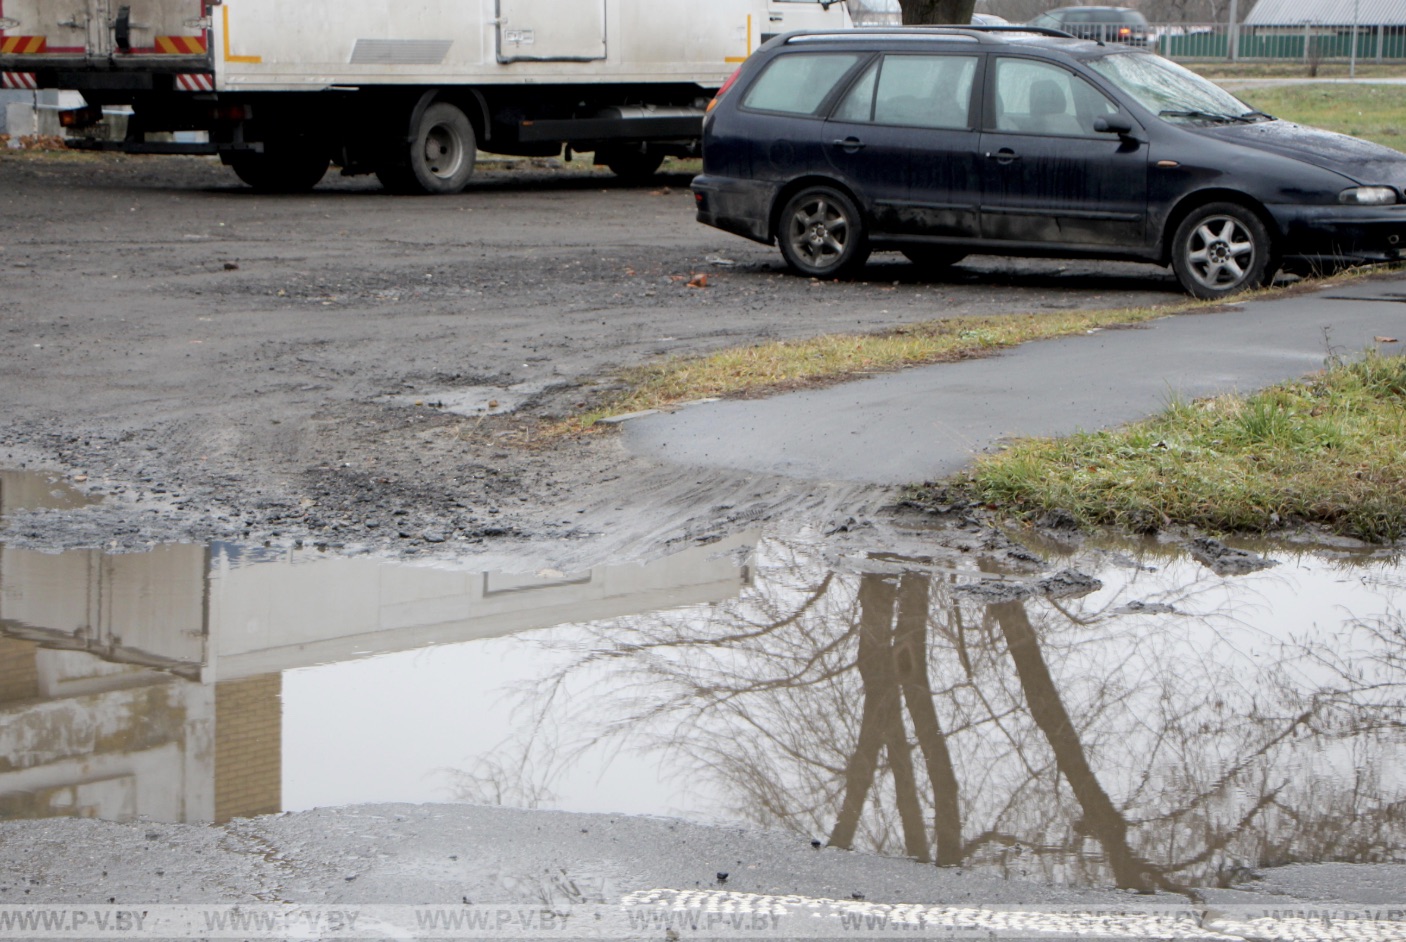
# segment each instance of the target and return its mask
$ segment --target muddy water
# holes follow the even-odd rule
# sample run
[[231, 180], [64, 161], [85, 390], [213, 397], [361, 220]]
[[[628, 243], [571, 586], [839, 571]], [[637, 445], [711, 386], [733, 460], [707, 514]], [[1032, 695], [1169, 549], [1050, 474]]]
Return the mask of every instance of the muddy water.
[[[572, 810], [652, 813], [789, 828], [822, 842], [1063, 882], [1148, 888], [1232, 884], [1249, 868], [1293, 861], [1397, 860], [1406, 839], [1406, 568], [1399, 558], [1344, 550], [1256, 547], [1277, 565], [1240, 576], [1218, 576], [1177, 548], [1146, 544], [1086, 548], [1051, 562], [1091, 577], [1047, 580], [879, 555], [834, 561], [817, 540], [760, 535], [695, 549], [650, 565], [513, 575], [227, 545], [171, 545], [140, 554], [44, 553], [0, 545], [0, 815], [201, 821], [351, 802], [464, 800]], [[46, 478], [0, 475], [0, 511], [75, 503], [76, 495]]]

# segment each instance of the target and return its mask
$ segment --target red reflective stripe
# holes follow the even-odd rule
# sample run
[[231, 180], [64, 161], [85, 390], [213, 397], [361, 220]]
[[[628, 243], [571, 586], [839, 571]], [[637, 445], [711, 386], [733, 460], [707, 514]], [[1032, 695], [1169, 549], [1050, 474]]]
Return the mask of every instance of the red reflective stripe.
[[203, 36], [158, 36], [155, 40], [155, 51], [164, 54], [202, 54], [206, 52], [206, 42]]
[[183, 91], [200, 92], [214, 91], [213, 75], [206, 73], [201, 74], [183, 74], [176, 76], [176, 83], [178, 88]]
[[0, 41], [0, 53], [9, 54], [40, 54], [46, 51], [47, 40], [45, 36], [9, 36]]

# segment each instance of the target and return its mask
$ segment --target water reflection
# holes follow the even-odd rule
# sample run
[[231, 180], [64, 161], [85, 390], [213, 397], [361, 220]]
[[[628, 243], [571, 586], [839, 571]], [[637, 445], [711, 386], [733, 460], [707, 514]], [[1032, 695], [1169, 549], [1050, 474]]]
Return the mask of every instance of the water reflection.
[[0, 519], [20, 510], [55, 509], [69, 509], [87, 505], [90, 501], [81, 493], [56, 475], [39, 472], [24, 472], [0, 469]]
[[[337, 721], [326, 705], [295, 696], [329, 673], [362, 704], [380, 704], [383, 714], [413, 698], [426, 670], [393, 679], [394, 660], [385, 652], [428, 651], [445, 664], [472, 654], [445, 686], [494, 689], [499, 678], [485, 672], [472, 642], [579, 620], [599, 619], [735, 597], [749, 577], [743, 562], [750, 543], [746, 538], [687, 552], [650, 566], [600, 567], [580, 573], [499, 574], [403, 565], [368, 558], [330, 559], [315, 553], [280, 553], [231, 545], [168, 545], [145, 553], [111, 554], [95, 550], [49, 554], [0, 545], [0, 818], [72, 815], [120, 820], [213, 821], [285, 809], [292, 766], [322, 783], [344, 777], [347, 758], [367, 755], [377, 764], [388, 749], [358, 729], [338, 743], [347, 757], [327, 770], [308, 771], [301, 753], [286, 754], [285, 739], [305, 742]], [[49, 481], [15, 475], [4, 479], [7, 507], [71, 506]], [[407, 739], [428, 729], [441, 749], [452, 715], [415, 717], [414, 728], [388, 729], [387, 736]], [[369, 673], [348, 669], [371, 655], [382, 655]], [[313, 791], [297, 807], [329, 802], [325, 792]], [[460, 759], [440, 755], [438, 765]]]
[[[687, 777], [707, 776], [723, 809], [756, 825], [789, 827], [839, 845], [1070, 883], [1108, 883], [1144, 891], [1233, 882], [1245, 868], [1299, 861], [1399, 860], [1406, 835], [1406, 634], [1399, 604], [1406, 595], [1399, 564], [1300, 555], [1269, 572], [1231, 579], [1211, 575], [1179, 554], [1135, 550], [1093, 554], [1104, 586], [1082, 598], [981, 602], [983, 595], [959, 588], [971, 578], [931, 571], [836, 573], [806, 546], [765, 542], [753, 591], [707, 612], [638, 616], [590, 628], [590, 640], [571, 639], [590, 653], [522, 693], [529, 702], [554, 697], [575, 670], [595, 673], [597, 686], [580, 694], [611, 712], [580, 730], [581, 742], [649, 748]], [[524, 739], [525, 767], [547, 768], [543, 749]], [[559, 732], [546, 750], [564, 752]]]
[[[1068, 562], [1099, 580], [1050, 579], [1045, 595], [1011, 590], [1021, 577], [880, 555], [835, 566], [818, 542], [747, 538], [695, 549], [652, 565], [513, 576], [237, 547], [169, 545], [144, 554], [42, 553], [0, 545], [0, 818], [70, 814], [195, 822], [354, 801], [459, 799], [582, 810], [664, 813], [793, 829], [832, 844], [1058, 882], [1157, 890], [1232, 883], [1245, 869], [1293, 861], [1397, 861], [1406, 845], [1406, 570], [1398, 560], [1265, 548], [1281, 565], [1242, 577], [1217, 577], [1176, 549], [1147, 545], [1086, 550]], [[0, 510], [69, 499], [53, 481], [0, 477]]]

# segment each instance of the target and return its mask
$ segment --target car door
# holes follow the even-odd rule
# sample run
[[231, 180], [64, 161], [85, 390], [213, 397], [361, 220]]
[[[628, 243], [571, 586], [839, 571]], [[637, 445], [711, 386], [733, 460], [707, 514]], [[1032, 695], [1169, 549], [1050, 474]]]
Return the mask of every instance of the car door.
[[980, 136], [973, 119], [980, 60], [979, 55], [888, 53], [871, 64], [841, 98], [826, 125], [824, 140], [830, 162], [859, 198], [871, 222], [873, 235], [882, 239], [885, 235], [974, 238], [978, 235], [977, 213], [980, 185], [975, 155]]
[[980, 144], [982, 186], [980, 228], [983, 240], [1024, 245], [1111, 246], [1142, 247], [1148, 240], [1147, 213], [1148, 146], [1137, 133], [1121, 134], [1095, 131], [1097, 118], [1130, 117], [1088, 80], [1057, 64], [1032, 58], [993, 56], [987, 87], [985, 127]]
[[708, 133], [710, 156], [704, 163], [717, 167], [720, 162], [710, 154], [728, 153], [732, 160], [731, 173], [785, 184], [799, 175], [813, 173], [828, 167], [824, 132], [825, 116], [853, 73], [872, 57], [867, 53], [802, 50], [775, 55], [746, 89], [734, 118], [725, 126], [716, 121]]

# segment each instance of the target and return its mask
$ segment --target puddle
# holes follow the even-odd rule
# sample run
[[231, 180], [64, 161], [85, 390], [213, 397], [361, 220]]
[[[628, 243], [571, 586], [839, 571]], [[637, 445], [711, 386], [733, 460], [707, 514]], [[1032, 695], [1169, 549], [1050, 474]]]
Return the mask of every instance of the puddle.
[[543, 392], [550, 384], [546, 382], [527, 382], [508, 386], [475, 386], [385, 397], [382, 401], [401, 407], [424, 406], [469, 417], [477, 417], [509, 413], [515, 411], [526, 402]]
[[0, 470], [0, 520], [17, 511], [44, 509], [72, 509], [88, 505], [93, 501], [58, 475], [35, 472]]
[[[91, 816], [122, 820], [201, 821], [354, 802], [462, 800], [568, 810], [658, 814], [786, 828], [824, 842], [1070, 884], [1114, 884], [1142, 889], [1234, 884], [1250, 868], [1293, 861], [1399, 861], [1406, 841], [1406, 569], [1398, 559], [1261, 547], [1278, 565], [1239, 576], [1219, 576], [1178, 549], [1132, 545], [1086, 550], [1062, 563], [1097, 580], [1055, 579], [1032, 591], [972, 591], [984, 578], [1014, 585], [1018, 576], [949, 571], [891, 557], [853, 560], [837, 571], [811, 541], [745, 537], [648, 564], [517, 576], [227, 545], [169, 545], [144, 554], [42, 553], [0, 545], [0, 817]], [[30, 500], [19, 477], [2, 477], [6, 509]]]

